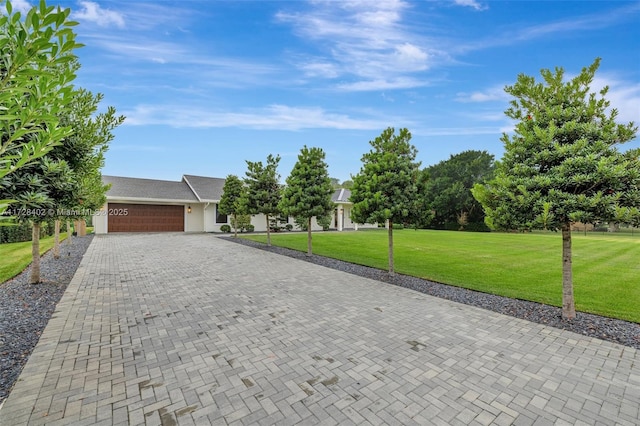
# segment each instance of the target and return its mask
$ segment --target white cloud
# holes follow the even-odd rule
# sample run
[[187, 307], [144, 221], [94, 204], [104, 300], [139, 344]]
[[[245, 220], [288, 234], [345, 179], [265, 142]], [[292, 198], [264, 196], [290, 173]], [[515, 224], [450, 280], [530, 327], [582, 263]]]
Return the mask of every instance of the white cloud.
[[421, 80], [408, 77], [400, 77], [398, 78], [393, 78], [389, 80], [382, 79], [366, 80], [359, 80], [354, 82], [338, 84], [336, 87], [341, 90], [352, 92], [377, 91], [389, 90], [406, 89], [427, 86], [431, 83], [426, 80]]
[[340, 73], [335, 65], [331, 63], [325, 62], [310, 62], [300, 64], [299, 66], [304, 72], [306, 76], [311, 77], [336, 78]]
[[455, 100], [459, 102], [472, 103], [502, 101], [508, 100], [510, 97], [504, 90], [504, 86], [493, 86], [483, 91], [479, 91], [470, 93], [466, 93], [462, 92], [457, 94]]
[[28, 1], [24, 0], [15, 0], [11, 2], [14, 12], [14, 14], [16, 10], [22, 13], [25, 14], [33, 7]]
[[634, 120], [636, 125], [640, 124], [640, 83], [631, 83], [620, 79], [610, 74], [600, 74], [595, 77], [591, 87], [591, 92], [598, 92], [607, 85], [609, 90], [605, 97], [610, 103], [610, 107], [618, 110], [618, 116], [616, 121], [623, 124]]
[[482, 4], [475, 0], [454, 0], [455, 5], [470, 7], [476, 10], [485, 10], [489, 8], [485, 5], [482, 5]]
[[[319, 71], [325, 71], [323, 76], [329, 78], [344, 78], [357, 80], [353, 83], [340, 83], [337, 88], [347, 90], [371, 90], [418, 87], [425, 83], [412, 75], [429, 70], [436, 61], [448, 55], [435, 48], [419, 33], [423, 28], [412, 28], [403, 22], [403, 13], [410, 8], [408, 4], [402, 1], [373, 2], [369, 1], [315, 1], [311, 10], [306, 12], [292, 13], [281, 12], [276, 15], [278, 21], [292, 25], [295, 32], [308, 43], [316, 43], [319, 53], [310, 58], [299, 60], [297, 66], [310, 75], [318, 75]], [[322, 68], [310, 68], [309, 64], [322, 64]]]
[[81, 8], [73, 15], [75, 19], [93, 22], [102, 27], [107, 27], [112, 24], [120, 28], [125, 27], [125, 21], [123, 15], [117, 12], [107, 9], [101, 8], [99, 4], [89, 1], [79, 1]]
[[344, 114], [330, 113], [319, 107], [292, 107], [284, 105], [271, 105], [261, 109], [255, 109], [238, 112], [223, 112], [183, 105], [140, 105], [132, 110], [123, 113], [127, 118], [125, 125], [165, 125], [180, 128], [237, 128], [296, 131], [304, 129], [339, 129], [362, 130], [378, 129], [380, 125], [379, 119], [356, 119]]

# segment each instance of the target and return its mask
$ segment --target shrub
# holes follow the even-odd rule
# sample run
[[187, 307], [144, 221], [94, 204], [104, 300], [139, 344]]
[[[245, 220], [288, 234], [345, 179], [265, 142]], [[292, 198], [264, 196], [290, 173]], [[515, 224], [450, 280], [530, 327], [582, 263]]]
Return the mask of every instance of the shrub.
[[330, 215], [326, 215], [317, 218], [317, 222], [323, 229], [323, 231], [326, 231], [330, 229], [331, 222], [332, 220], [332, 216]]
[[404, 228], [404, 224], [400, 223], [396, 224], [394, 222], [393, 227], [393, 229], [396, 230], [403, 230]]
[[285, 225], [285, 229], [288, 231], [292, 231], [293, 227], [293, 225], [288, 223]]
[[247, 214], [237, 214], [235, 220], [233, 216], [231, 218], [231, 226], [241, 232], [243, 232], [251, 222], [251, 216]]
[[245, 230], [248, 232], [253, 232], [255, 228], [254, 225], [250, 224], [246, 226], [245, 225]]
[[483, 222], [469, 222], [465, 227], [464, 231], [477, 232], [489, 232], [491, 231], [489, 227]]
[[[32, 225], [28, 222], [4, 222], [2, 226], [0, 226], [0, 243], [7, 243], [31, 241], [32, 235]], [[53, 221], [46, 221], [41, 223], [40, 236], [42, 238], [53, 235], [54, 231]]]
[[231, 226], [227, 224], [225, 224], [220, 226], [220, 231], [223, 232], [227, 233], [231, 232]]

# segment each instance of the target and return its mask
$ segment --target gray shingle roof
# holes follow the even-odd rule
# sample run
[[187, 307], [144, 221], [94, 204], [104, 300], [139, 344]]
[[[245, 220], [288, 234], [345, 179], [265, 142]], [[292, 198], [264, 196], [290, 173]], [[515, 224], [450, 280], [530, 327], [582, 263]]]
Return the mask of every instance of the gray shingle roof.
[[[222, 196], [225, 179], [190, 175], [183, 175], [182, 181], [172, 181], [102, 175], [104, 184], [112, 184], [107, 194], [107, 199], [162, 200], [177, 202], [219, 202]], [[332, 202], [348, 203], [352, 192], [347, 189], [337, 189], [332, 196]]]
[[102, 177], [105, 184], [111, 184], [111, 188], [107, 191], [107, 199], [121, 198], [126, 199], [151, 199], [172, 201], [179, 202], [196, 202], [197, 198], [185, 182], [157, 180], [103, 175]]
[[351, 191], [348, 189], [337, 189], [332, 196], [332, 200], [334, 203], [337, 202], [350, 202], [349, 199], [351, 195]]
[[183, 181], [187, 183], [195, 193], [199, 200], [205, 202], [219, 202], [222, 196], [225, 179], [223, 178], [215, 178], [198, 176], [188, 175], [183, 175]]

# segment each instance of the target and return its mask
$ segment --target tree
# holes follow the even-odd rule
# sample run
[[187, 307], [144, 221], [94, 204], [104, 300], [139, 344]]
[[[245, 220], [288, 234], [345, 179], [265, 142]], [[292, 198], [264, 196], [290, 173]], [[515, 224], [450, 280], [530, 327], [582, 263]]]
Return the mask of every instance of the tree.
[[344, 180], [340, 186], [340, 188], [349, 189], [351, 189], [353, 186], [353, 181], [351, 180]]
[[[18, 221], [30, 221], [33, 225], [32, 249], [33, 259], [30, 277], [30, 283], [39, 283], [39, 228], [44, 219], [59, 218], [59, 209], [68, 209], [82, 203], [83, 187], [89, 198], [98, 200], [96, 181], [101, 184], [103, 203], [105, 187], [99, 181], [104, 149], [93, 143], [95, 138], [104, 136], [87, 132], [83, 127], [91, 123], [90, 115], [95, 111], [95, 107], [84, 115], [85, 110], [78, 107], [84, 98], [82, 89], [75, 91], [71, 83], [79, 66], [72, 49], [83, 46], [75, 42], [75, 35], [71, 29], [76, 23], [67, 19], [71, 10], [49, 7], [41, 0], [39, 7], [33, 7], [23, 21], [19, 12], [14, 13], [10, 2], [6, 3], [7, 15], [0, 17], [2, 59], [0, 61], [0, 106], [2, 113], [0, 124], [0, 199], [11, 200], [0, 204], [11, 205], [18, 214]], [[114, 111], [110, 109], [107, 114], [100, 115], [96, 122], [103, 117], [113, 118]], [[60, 221], [55, 220], [57, 241]], [[54, 256], [60, 251], [57, 243], [54, 248]], [[100, 101], [100, 95], [95, 102], [95, 106]]]
[[[41, 1], [39, 6], [31, 9], [23, 21], [20, 11], [14, 13], [11, 1], [5, 3], [6, 15], [0, 16], [0, 179], [48, 153], [57, 144], [71, 132], [70, 128], [59, 125], [58, 114], [73, 98], [71, 82], [75, 79], [75, 69], [67, 65], [76, 59], [72, 50], [83, 46], [75, 41], [75, 34], [70, 28], [78, 23], [68, 20], [70, 9], [54, 8]], [[0, 214], [8, 208], [9, 200], [0, 199]]]
[[54, 160], [46, 156], [36, 161], [23, 166], [19, 170], [4, 177], [0, 184], [0, 198], [12, 199], [11, 208], [15, 216], [19, 222], [32, 222], [32, 264], [28, 281], [32, 284], [40, 283], [40, 264], [39, 241], [41, 224], [48, 218], [54, 217], [56, 213], [56, 207], [55, 200], [61, 199], [71, 192], [74, 186], [73, 179], [73, 174], [67, 163], [63, 160]]
[[248, 168], [246, 175], [245, 182], [247, 186], [247, 211], [251, 214], [256, 214], [260, 213], [264, 214], [266, 218], [267, 234], [267, 245], [271, 247], [270, 222], [270, 216], [279, 214], [278, 206], [281, 196], [281, 187], [279, 182], [280, 176], [277, 171], [277, 167], [279, 163], [280, 159], [279, 155], [275, 157], [269, 153], [265, 166], [262, 162], [256, 162], [246, 161]]
[[544, 82], [536, 82], [533, 77], [521, 74], [514, 85], [504, 89], [515, 98], [504, 114], [518, 122], [513, 135], [503, 134], [502, 139], [505, 146], [505, 155], [498, 165], [495, 178], [484, 185], [475, 185], [473, 194], [485, 207], [487, 224], [496, 229], [539, 229], [562, 230], [562, 317], [571, 320], [576, 316], [573, 292], [571, 235], [570, 226], [572, 222], [591, 223], [614, 220], [616, 216], [637, 217], [640, 204], [640, 158], [638, 150], [621, 153], [616, 147], [634, 138], [637, 129], [632, 122], [625, 125], [616, 123], [617, 109], [608, 110], [610, 103], [605, 97], [609, 89], [605, 87], [598, 94], [590, 92], [590, 87], [601, 60], [597, 59], [589, 67], [585, 67], [577, 77], [565, 82], [563, 68], [556, 68], [554, 72], [547, 69], [541, 71]]
[[307, 256], [312, 256], [312, 242], [311, 221], [313, 217], [319, 218], [325, 216], [333, 211], [334, 207], [331, 196], [333, 192], [332, 183], [328, 173], [328, 167], [325, 161], [325, 152], [320, 148], [304, 146], [298, 156], [298, 160], [289, 176], [286, 180], [286, 184], [280, 204], [280, 209], [284, 215], [306, 219], [308, 242]]
[[[53, 199], [56, 213], [54, 247], [54, 257], [58, 257], [59, 249], [59, 230], [61, 218], [72, 218], [81, 219], [89, 212], [97, 210], [106, 203], [106, 192], [109, 187], [102, 183], [101, 169], [104, 165], [104, 157], [110, 142], [114, 137], [112, 131], [124, 121], [124, 116], [116, 116], [115, 107], [108, 107], [106, 112], [97, 114], [98, 105], [103, 100], [103, 95], [99, 93], [95, 95], [89, 91], [81, 88], [74, 91], [74, 96], [68, 107], [62, 110], [59, 115], [60, 123], [71, 128], [73, 132], [66, 137], [46, 155], [52, 159], [65, 161], [69, 166], [73, 174], [73, 187], [68, 188], [68, 192], [59, 194]], [[74, 67], [79, 68], [79, 64], [75, 63]]]
[[410, 144], [411, 134], [406, 128], [400, 129], [399, 134], [395, 134], [394, 128], [390, 127], [369, 144], [374, 148], [362, 157], [363, 166], [354, 179], [350, 200], [353, 204], [352, 211], [352, 218], [359, 223], [372, 222], [384, 223], [388, 221], [388, 242], [389, 274], [394, 275], [393, 240], [393, 223], [412, 222], [418, 217], [420, 199], [417, 187], [420, 163], [415, 162], [417, 151], [415, 147]]
[[484, 212], [480, 203], [473, 197], [471, 190], [476, 183], [483, 183], [492, 177], [495, 168], [494, 156], [485, 151], [468, 150], [455, 155], [451, 155], [449, 159], [440, 162], [423, 170], [424, 185], [421, 191], [424, 198], [427, 211], [434, 212], [429, 224], [436, 228], [444, 229], [453, 224], [460, 223], [460, 219], [464, 218], [466, 223], [484, 223]]
[[244, 185], [241, 179], [234, 175], [227, 175], [223, 188], [223, 193], [218, 208], [221, 214], [232, 216], [232, 225], [234, 229], [234, 237], [237, 237], [238, 221], [238, 215], [242, 215], [246, 211], [245, 191]]

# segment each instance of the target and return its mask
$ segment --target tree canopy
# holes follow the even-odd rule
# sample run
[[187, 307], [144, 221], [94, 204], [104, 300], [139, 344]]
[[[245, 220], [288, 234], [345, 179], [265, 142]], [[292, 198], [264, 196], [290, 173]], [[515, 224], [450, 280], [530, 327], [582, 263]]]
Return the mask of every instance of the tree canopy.
[[418, 179], [420, 163], [414, 162], [418, 151], [414, 146], [410, 144], [411, 134], [407, 129], [402, 127], [397, 135], [394, 128], [389, 127], [370, 143], [372, 150], [362, 156], [363, 164], [359, 172], [354, 178], [350, 200], [353, 204], [352, 211], [352, 218], [359, 223], [388, 223], [389, 235], [389, 273], [393, 275], [393, 223], [414, 222], [420, 213], [420, 200], [418, 188]]
[[484, 224], [484, 212], [481, 204], [473, 197], [471, 190], [475, 184], [484, 182], [493, 176], [493, 172], [495, 167], [494, 156], [485, 151], [470, 150], [451, 155], [449, 159], [440, 162], [423, 170], [423, 184], [420, 190], [425, 200], [426, 209], [433, 213], [429, 221], [432, 227], [443, 229], [464, 221], [475, 224]]
[[238, 223], [237, 216], [244, 213], [246, 209], [245, 190], [243, 181], [235, 175], [228, 175], [225, 180], [223, 190], [223, 194], [220, 200], [218, 207], [219, 212], [223, 214], [232, 216], [232, 225], [234, 229], [234, 237], [237, 237], [237, 233]]
[[2, 112], [0, 123], [0, 178], [43, 156], [70, 133], [72, 129], [59, 123], [59, 114], [73, 98], [73, 87], [71, 83], [75, 78], [75, 67], [70, 66], [76, 58], [72, 50], [83, 46], [75, 41], [76, 34], [70, 28], [78, 23], [68, 19], [70, 9], [54, 8], [41, 1], [39, 7], [32, 7], [23, 20], [20, 12], [14, 12], [11, 2], [7, 0], [5, 6], [7, 13], [0, 16], [0, 108]]
[[280, 176], [277, 171], [277, 168], [281, 157], [269, 154], [265, 165], [260, 161], [256, 162], [246, 161], [247, 167], [245, 182], [247, 186], [247, 212], [251, 214], [256, 214], [260, 213], [264, 214], [266, 218], [267, 234], [267, 244], [271, 246], [270, 229], [270, 224], [269, 220], [270, 216], [276, 215], [280, 212], [278, 207], [281, 196], [281, 186], [279, 182]]
[[477, 184], [472, 192], [485, 208], [487, 223], [493, 228], [511, 230], [547, 229], [563, 231], [563, 317], [570, 319], [575, 317], [571, 263], [571, 239], [570, 226], [572, 222], [594, 223], [624, 217], [630, 221], [639, 215], [640, 199], [640, 156], [638, 150], [620, 152], [617, 147], [634, 138], [637, 130], [633, 123], [616, 124], [617, 109], [609, 109], [611, 103], [605, 98], [608, 88], [604, 88], [598, 94], [589, 91], [600, 62], [598, 58], [590, 66], [583, 68], [580, 74], [566, 82], [563, 68], [556, 68], [554, 72], [547, 69], [541, 71], [543, 82], [537, 82], [534, 77], [521, 74], [514, 85], [506, 87], [505, 91], [514, 97], [505, 115], [517, 121], [513, 135], [503, 134], [505, 153], [497, 168], [495, 178], [484, 185]]
[[327, 215], [333, 211], [334, 207], [331, 197], [333, 190], [332, 183], [328, 173], [328, 166], [325, 161], [325, 152], [320, 148], [303, 146], [291, 174], [287, 177], [280, 204], [280, 209], [283, 214], [301, 219], [307, 219], [308, 245], [307, 255], [312, 256], [311, 221], [313, 217], [319, 218]]

